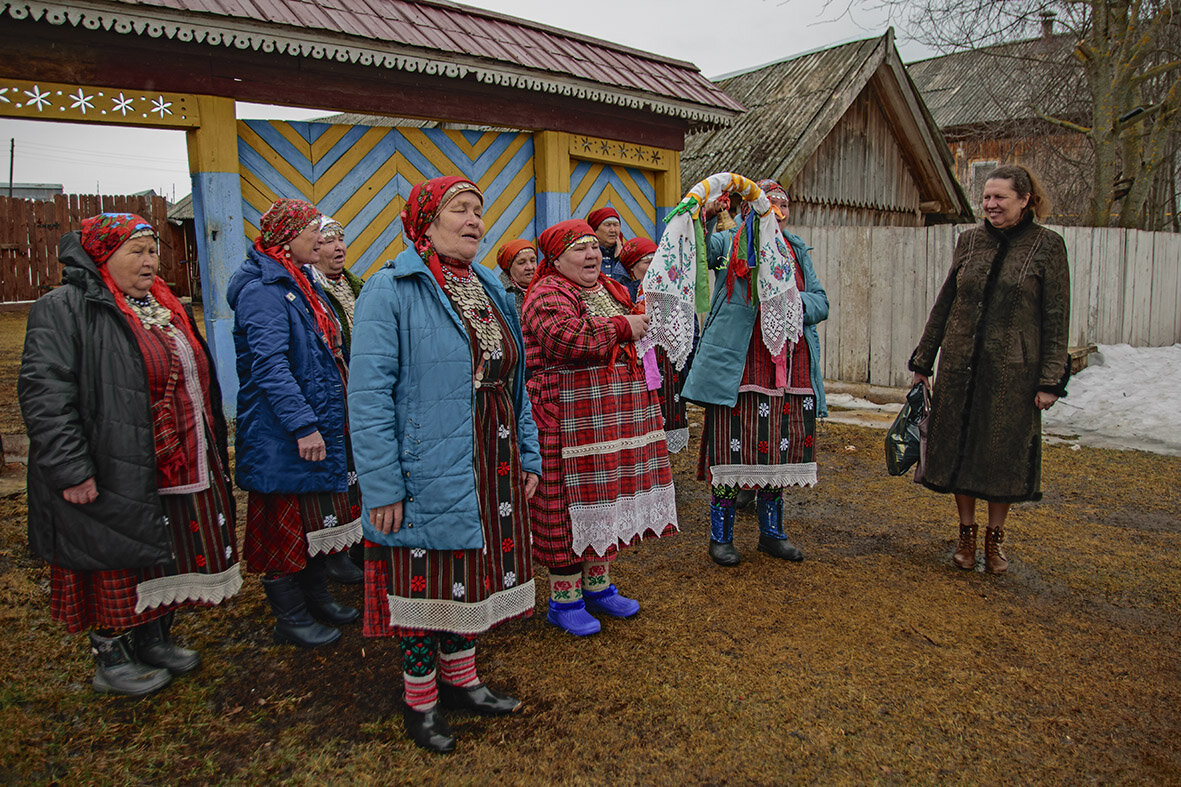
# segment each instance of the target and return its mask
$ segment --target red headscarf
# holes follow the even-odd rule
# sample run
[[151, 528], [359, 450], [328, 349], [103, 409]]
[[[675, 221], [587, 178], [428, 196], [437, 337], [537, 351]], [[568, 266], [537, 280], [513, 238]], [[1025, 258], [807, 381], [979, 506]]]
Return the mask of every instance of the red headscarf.
[[515, 257], [523, 250], [533, 248], [533, 243], [522, 239], [518, 239], [509, 242], [501, 246], [498, 251], [497, 258], [497, 263], [500, 268], [507, 272], [510, 268]]
[[656, 252], [658, 244], [645, 237], [635, 237], [624, 242], [618, 257], [619, 262], [627, 268], [629, 272], [636, 264], [645, 257]]
[[[560, 275], [554, 263], [569, 247], [584, 239], [590, 239], [597, 242], [597, 238], [587, 222], [577, 219], [570, 219], [554, 225], [542, 232], [538, 239], [538, 248], [544, 256], [535, 273], [530, 289], [538, 282], [550, 275]], [[607, 288], [618, 301], [630, 309], [634, 308], [627, 289], [622, 285], [599, 272], [598, 282]]]
[[413, 187], [401, 213], [404, 232], [432, 273], [439, 285], [443, 287], [443, 275], [439, 256], [426, 234], [427, 229], [447, 203], [458, 194], [468, 191], [474, 192], [483, 203], [483, 196], [478, 187], [468, 179], [460, 176], [446, 176], [432, 179], [418, 184]]
[[[157, 237], [156, 231], [143, 217], [131, 213], [104, 213], [82, 220], [81, 239], [83, 248], [96, 264], [102, 280], [114, 296], [117, 306], [128, 318], [138, 320], [127, 303], [125, 295], [115, 282], [106, 263], [115, 252], [126, 242], [136, 237]], [[173, 315], [173, 324], [184, 333], [194, 348], [200, 347], [191, 328], [187, 314], [179, 301], [160, 276], [154, 279], [150, 292], [156, 301], [167, 308]]]
[[289, 199], [279, 199], [274, 202], [260, 220], [261, 233], [254, 245], [257, 251], [280, 263], [293, 278], [308, 304], [321, 335], [331, 348], [339, 346], [339, 330], [335, 319], [328, 315], [325, 305], [315, 291], [309, 279], [292, 259], [290, 250], [284, 246], [314, 223], [318, 231], [321, 214], [313, 205], [303, 200]]
[[605, 221], [610, 218], [621, 221], [619, 213], [612, 207], [607, 206], [595, 210], [588, 214], [586, 222], [595, 230]]

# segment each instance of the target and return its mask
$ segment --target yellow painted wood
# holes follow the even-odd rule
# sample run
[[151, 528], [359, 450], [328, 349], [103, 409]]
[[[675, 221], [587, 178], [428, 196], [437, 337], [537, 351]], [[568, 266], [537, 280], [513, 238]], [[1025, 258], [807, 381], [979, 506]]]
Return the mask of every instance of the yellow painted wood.
[[[398, 175], [398, 156], [393, 156], [382, 163], [365, 182], [333, 215], [336, 219], [347, 225], [356, 217], [369, 202], [373, 195]], [[401, 210], [400, 197], [394, 202], [399, 202], [396, 212], [392, 203], [375, 218], [374, 222], [387, 224], [393, 221]], [[380, 227], [374, 234], [380, 231]]]
[[312, 184], [293, 167], [278, 156], [272, 147], [263, 140], [245, 123], [237, 123], [237, 129], [239, 138], [275, 167], [276, 171], [280, 174], [303, 195], [310, 199], [313, 191]]
[[498, 134], [494, 132], [484, 133], [474, 144], [469, 142], [462, 132], [455, 130], [445, 130], [445, 135], [470, 159], [475, 159], [489, 148], [497, 138]]
[[210, 172], [235, 173], [239, 171], [235, 102], [232, 98], [198, 95], [193, 97], [203, 122], [199, 126], [188, 131], [186, 135], [190, 172], [194, 174]]
[[655, 196], [656, 207], [673, 207], [678, 204], [682, 196], [681, 190], [680, 153], [673, 150], [670, 168], [656, 173], [654, 178]]
[[[459, 174], [458, 169], [423, 131], [419, 129], [404, 129], [405, 139], [416, 148], [422, 156], [428, 160], [441, 174]], [[414, 184], [419, 181], [409, 181]]]
[[311, 152], [313, 161], [320, 161], [334, 145], [349, 132], [353, 126], [343, 125], [333, 125], [318, 138], [312, 142]]
[[581, 181], [577, 184], [570, 183], [570, 201], [572, 206], [579, 205], [586, 198], [587, 194], [597, 181], [603, 169], [604, 164], [596, 164], [589, 167]]
[[326, 171], [317, 178], [315, 197], [317, 201], [339, 184], [354, 168], [388, 133], [388, 129], [384, 128], [373, 127], [367, 131]]
[[569, 135], [569, 157], [583, 160], [655, 171], [667, 171], [677, 158], [677, 151], [582, 135]]
[[567, 132], [542, 131], [534, 133], [534, 171], [536, 191], [545, 193], [566, 191], [569, 187], [571, 170], [570, 159], [570, 136]]
[[86, 86], [63, 83], [0, 78], [0, 116], [17, 118], [179, 129], [195, 128], [202, 123], [195, 95], [187, 94]]

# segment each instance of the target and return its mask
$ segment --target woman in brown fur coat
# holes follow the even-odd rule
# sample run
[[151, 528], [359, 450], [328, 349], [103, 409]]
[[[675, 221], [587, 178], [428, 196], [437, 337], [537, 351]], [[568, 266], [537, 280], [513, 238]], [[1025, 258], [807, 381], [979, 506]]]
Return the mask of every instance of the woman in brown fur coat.
[[953, 559], [959, 568], [974, 569], [976, 558], [976, 499], [988, 502], [988, 522], [985, 537], [985, 570], [995, 574], [1005, 573], [1009, 565], [1001, 549], [1007, 513], [1012, 502], [1041, 499], [1041, 412], [1065, 394], [1070, 289], [1067, 253], [1061, 236], [1035, 222], [1049, 213], [1048, 199], [1034, 176], [1021, 165], [1005, 165], [989, 173], [983, 196], [984, 223], [963, 233], [958, 242], [950, 272], [936, 300], [919, 343], [908, 363], [916, 381], [929, 385], [937, 352], [940, 356], [928, 435], [924, 485], [933, 490], [954, 493], [960, 522], [959, 543]]

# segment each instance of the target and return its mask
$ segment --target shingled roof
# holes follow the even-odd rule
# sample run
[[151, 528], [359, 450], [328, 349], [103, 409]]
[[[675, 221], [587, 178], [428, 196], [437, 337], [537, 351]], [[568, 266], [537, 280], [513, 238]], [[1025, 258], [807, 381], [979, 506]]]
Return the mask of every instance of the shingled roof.
[[819, 146], [875, 75], [881, 75], [888, 115], [893, 119], [899, 144], [910, 149], [915, 177], [927, 200], [939, 201], [950, 215], [972, 216], [971, 209], [954, 175], [954, 160], [898, 55], [892, 28], [883, 36], [854, 42], [796, 56], [733, 75], [717, 78], [717, 86], [749, 109], [731, 127], [700, 132], [687, 138], [682, 160], [682, 184], [686, 187], [717, 171], [732, 171], [790, 182], [807, 163]]
[[16, 2], [0, 5], [11, 17], [127, 34], [292, 55], [457, 78], [472, 76], [480, 82], [607, 103], [686, 119], [693, 125], [727, 124], [743, 108], [700, 74], [695, 65], [509, 16], [440, 0], [115, 0]]
[[1077, 38], [1067, 33], [979, 48], [917, 61], [908, 65], [908, 70], [938, 126], [951, 137], [971, 129], [1036, 119], [1048, 114], [1068, 119], [1086, 117], [1086, 88], [1082, 70], [1071, 56]]

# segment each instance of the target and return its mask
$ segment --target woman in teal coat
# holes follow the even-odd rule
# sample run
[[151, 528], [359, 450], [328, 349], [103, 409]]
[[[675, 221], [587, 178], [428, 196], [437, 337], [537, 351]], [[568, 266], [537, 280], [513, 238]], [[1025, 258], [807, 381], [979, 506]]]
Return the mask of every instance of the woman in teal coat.
[[[712, 484], [710, 556], [718, 565], [736, 566], [741, 559], [733, 544], [733, 526], [739, 489], [757, 489], [757, 509], [760, 531], [758, 549], [782, 560], [801, 561], [804, 554], [788, 540], [782, 524], [782, 493], [784, 486], [816, 484], [815, 417], [827, 415], [816, 325], [828, 317], [829, 304], [803, 240], [786, 230], [790, 206], [786, 192], [775, 181], [765, 180], [758, 184], [769, 198], [793, 258], [793, 268], [804, 309], [804, 342], [797, 343], [789, 359], [773, 359], [761, 341], [759, 302], [750, 298], [750, 274], [745, 265], [731, 265], [719, 273], [710, 312], [681, 396], [707, 407], [698, 475]], [[711, 267], [715, 267], [720, 250], [730, 247], [732, 232], [716, 233], [709, 240]]]

